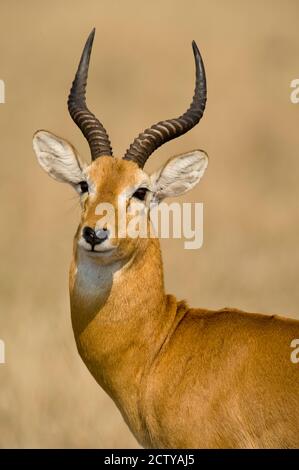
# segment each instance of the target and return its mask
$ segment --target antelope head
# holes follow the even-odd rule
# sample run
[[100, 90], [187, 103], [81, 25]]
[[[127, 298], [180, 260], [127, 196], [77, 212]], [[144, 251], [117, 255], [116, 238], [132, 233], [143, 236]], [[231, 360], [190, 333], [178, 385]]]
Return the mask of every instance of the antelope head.
[[[75, 237], [75, 248], [103, 264], [108, 264], [116, 260], [128, 258], [136, 249], [140, 239], [122, 235], [119, 225], [119, 203], [120, 199], [126, 208], [125, 225], [129, 223], [137, 206], [146, 209], [152, 204], [157, 204], [166, 197], [178, 196], [188, 191], [196, 185], [205, 171], [208, 161], [206, 153], [201, 150], [194, 150], [172, 158], [154, 174], [148, 175], [143, 168], [150, 155], [160, 146], [192, 129], [200, 120], [204, 112], [206, 101], [206, 79], [202, 58], [195, 42], [192, 43], [196, 70], [196, 80], [194, 97], [188, 110], [178, 118], [161, 121], [139, 134], [121, 159], [114, 158], [108, 135], [103, 125], [87, 107], [85, 95], [90, 57], [95, 31], [94, 29], [87, 39], [68, 99], [68, 108], [70, 115], [87, 140], [90, 148], [92, 163], [88, 166], [83, 164], [76, 150], [68, 141], [45, 130], [40, 130], [35, 133], [33, 140], [33, 146], [41, 167], [56, 180], [68, 183], [76, 190], [80, 197], [82, 210], [81, 221]], [[108, 215], [99, 217], [99, 209], [104, 204], [108, 204], [114, 208], [114, 221], [110, 220]]]

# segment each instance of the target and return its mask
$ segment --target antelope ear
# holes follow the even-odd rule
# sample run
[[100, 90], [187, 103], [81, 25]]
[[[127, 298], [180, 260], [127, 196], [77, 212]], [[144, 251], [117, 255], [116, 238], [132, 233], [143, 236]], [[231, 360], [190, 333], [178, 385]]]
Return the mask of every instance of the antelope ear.
[[71, 185], [77, 184], [84, 179], [83, 174], [83, 168], [76, 151], [72, 145], [67, 141], [45, 130], [39, 130], [34, 134], [33, 141], [33, 147], [40, 165], [47, 173], [57, 181], [70, 183]]
[[181, 195], [192, 189], [199, 181], [203, 175], [208, 165], [208, 155], [203, 151], [199, 149], [170, 158], [166, 164], [151, 176], [151, 180], [152, 190], [154, 194], [154, 199], [158, 202], [167, 197], [173, 197]]

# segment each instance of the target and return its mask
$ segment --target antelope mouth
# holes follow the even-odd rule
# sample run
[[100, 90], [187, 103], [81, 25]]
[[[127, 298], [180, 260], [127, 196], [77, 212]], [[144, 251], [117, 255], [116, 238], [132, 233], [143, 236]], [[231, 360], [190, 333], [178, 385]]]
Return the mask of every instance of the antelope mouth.
[[108, 246], [104, 246], [104, 243], [100, 245], [92, 245], [86, 246], [85, 242], [83, 245], [84, 250], [88, 253], [95, 255], [108, 254], [113, 252], [118, 247], [109, 245]]
[[92, 247], [89, 249], [85, 248], [85, 250], [89, 253], [93, 255], [97, 255], [106, 254], [113, 252], [116, 248], [117, 247], [110, 247], [98, 249], [95, 248], [97, 247]]
[[101, 243], [97, 244], [89, 243], [82, 237], [79, 242], [78, 244], [80, 248], [82, 248], [85, 252], [94, 256], [98, 255], [102, 255], [109, 254], [116, 250], [117, 246], [115, 245], [110, 244], [110, 242], [105, 241]]

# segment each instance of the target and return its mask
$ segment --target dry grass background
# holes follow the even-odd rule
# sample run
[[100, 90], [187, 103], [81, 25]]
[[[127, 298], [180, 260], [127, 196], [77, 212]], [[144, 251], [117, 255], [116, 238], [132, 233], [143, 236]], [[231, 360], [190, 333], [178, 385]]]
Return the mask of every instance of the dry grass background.
[[31, 145], [32, 133], [39, 128], [46, 128], [71, 140], [85, 157], [89, 157], [87, 145], [67, 114], [66, 99], [84, 41], [93, 26], [97, 26], [87, 99], [109, 131], [116, 155], [121, 155], [138, 132], [158, 120], [175, 116], [186, 108], [192, 95], [194, 78], [191, 39], [197, 40], [204, 58], [208, 79], [208, 102], [206, 114], [200, 125], [187, 135], [166, 145], [155, 153], [147, 167], [151, 171], [173, 154], [198, 147], [206, 149], [210, 156], [210, 165], [200, 186], [180, 201], [203, 201], [205, 210], [204, 247], [198, 251], [184, 251], [182, 241], [162, 241], [167, 290], [189, 300], [192, 305], [214, 308], [234, 306], [251, 311], [275, 312], [299, 318], [298, 278], [299, 274], [299, 181], [299, 107], [290, 103], [290, 81], [299, 76], [298, 1], [185, 0], [140, 1], [92, 0], [36, 1], [1, 0], [0, 33], [0, 77], [6, 82], [6, 104], [0, 106], [1, 197], [0, 336], [6, 343], [7, 364], [0, 366], [0, 447], [135, 447], [136, 443], [113, 404], [97, 385], [81, 361], [75, 349], [70, 320], [67, 276], [73, 236], [79, 214], [77, 201], [72, 190], [49, 179], [38, 167]]

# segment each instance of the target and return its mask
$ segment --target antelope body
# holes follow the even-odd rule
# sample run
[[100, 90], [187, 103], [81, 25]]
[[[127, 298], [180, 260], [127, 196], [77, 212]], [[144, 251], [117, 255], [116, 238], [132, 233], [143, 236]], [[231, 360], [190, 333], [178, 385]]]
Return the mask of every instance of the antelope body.
[[68, 101], [70, 114], [89, 142], [92, 158], [92, 164], [84, 168], [75, 150], [67, 141], [46, 131], [38, 131], [34, 137], [34, 148], [41, 166], [56, 179], [70, 183], [80, 194], [82, 209], [81, 221], [75, 236], [73, 257], [70, 270], [70, 295], [73, 330], [79, 354], [95, 379], [116, 403], [126, 422], [140, 444], [146, 447], [173, 448], [243, 448], [299, 447], [299, 366], [290, 361], [290, 344], [294, 338], [299, 338], [299, 322], [279, 317], [248, 313], [228, 308], [216, 311], [190, 308], [184, 301], [177, 301], [174, 296], [165, 294], [159, 240], [153, 237], [136, 238], [112, 236], [106, 225], [101, 225], [96, 210], [99, 203], [107, 202], [117, 209], [117, 200], [120, 195], [131, 210], [137, 202], [145, 206], [154, 201], [158, 203], [166, 197], [182, 194], [196, 185], [207, 167], [207, 156], [203, 151], [197, 150], [170, 159], [159, 171], [149, 176], [143, 171], [144, 162], [158, 146], [192, 128], [200, 119], [204, 110], [206, 98], [206, 82], [203, 64], [197, 46], [193, 44], [196, 68], [196, 84], [194, 98], [188, 111], [179, 118], [158, 123], [137, 137], [122, 160], [113, 158], [108, 136], [103, 126], [88, 109], [85, 102], [85, 91], [90, 54], [94, 35], [93, 30], [86, 43]]

